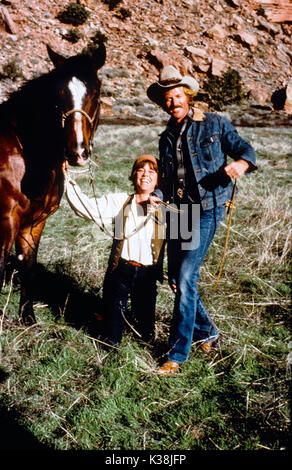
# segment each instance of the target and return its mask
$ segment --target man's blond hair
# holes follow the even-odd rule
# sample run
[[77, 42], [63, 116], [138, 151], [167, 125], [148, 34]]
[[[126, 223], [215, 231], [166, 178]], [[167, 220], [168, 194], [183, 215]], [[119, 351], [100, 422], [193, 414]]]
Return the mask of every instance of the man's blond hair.
[[[195, 102], [195, 98], [197, 94], [197, 92], [196, 91], [185, 86], [179, 86], [174, 88], [181, 88], [184, 92], [188, 99], [188, 103], [190, 107], [194, 106]], [[159, 104], [159, 106], [165, 109], [165, 102], [164, 95], [162, 92], [161, 98]]]
[[189, 105], [192, 106], [195, 104], [195, 97], [197, 96], [197, 92], [196, 91], [184, 86], [180, 88], [183, 88], [185, 94], [188, 98], [189, 101]]

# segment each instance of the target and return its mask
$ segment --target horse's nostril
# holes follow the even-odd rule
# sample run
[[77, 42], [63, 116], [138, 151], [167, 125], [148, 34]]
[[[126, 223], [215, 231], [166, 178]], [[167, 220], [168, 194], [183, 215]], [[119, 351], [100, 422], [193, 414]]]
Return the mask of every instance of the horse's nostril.
[[87, 160], [89, 157], [89, 153], [87, 149], [85, 149], [82, 153], [81, 157], [85, 160]]

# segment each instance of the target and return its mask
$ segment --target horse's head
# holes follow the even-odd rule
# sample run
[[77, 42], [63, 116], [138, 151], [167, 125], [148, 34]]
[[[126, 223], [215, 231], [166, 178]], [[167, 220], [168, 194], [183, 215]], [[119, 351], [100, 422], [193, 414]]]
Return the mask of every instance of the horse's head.
[[62, 110], [61, 123], [63, 128], [64, 140], [64, 156], [70, 165], [77, 166], [84, 165], [91, 153], [94, 134], [98, 124], [100, 109], [100, 91], [101, 83], [96, 72], [104, 65], [106, 53], [104, 44], [100, 44], [99, 48], [85, 54], [81, 54], [67, 59], [61, 55], [55, 52], [48, 46], [48, 52], [50, 57], [56, 68], [60, 70], [60, 76], [62, 85], [59, 90], [59, 106]]

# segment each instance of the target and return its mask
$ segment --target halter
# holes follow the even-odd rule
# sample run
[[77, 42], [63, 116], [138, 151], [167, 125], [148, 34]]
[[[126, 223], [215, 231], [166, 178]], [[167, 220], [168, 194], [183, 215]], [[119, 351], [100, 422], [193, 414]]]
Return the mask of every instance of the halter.
[[85, 116], [89, 123], [90, 123], [91, 129], [93, 128], [94, 120], [95, 120], [98, 108], [96, 108], [96, 110], [92, 118], [83, 110], [81, 109], [75, 108], [70, 110], [65, 113], [62, 113], [62, 128], [64, 128], [66, 119], [72, 114], [76, 113], [76, 112], [80, 113]]
[[91, 130], [91, 134], [89, 140], [89, 146], [88, 153], [90, 157], [92, 151], [93, 145], [93, 139], [94, 135], [93, 134], [94, 126], [94, 122], [96, 118], [98, 111], [98, 106], [97, 106], [92, 118], [83, 110], [81, 109], [75, 108], [68, 111], [66, 113], [62, 112], [62, 127], [64, 130], [66, 119], [71, 115], [77, 112], [80, 113], [85, 116], [88, 121], [90, 125]]

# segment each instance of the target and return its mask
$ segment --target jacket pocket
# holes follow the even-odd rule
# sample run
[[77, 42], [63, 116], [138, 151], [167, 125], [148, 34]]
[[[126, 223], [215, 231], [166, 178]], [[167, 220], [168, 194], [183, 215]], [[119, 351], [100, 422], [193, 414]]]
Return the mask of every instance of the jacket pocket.
[[206, 160], [211, 161], [216, 159], [216, 154], [218, 155], [220, 151], [220, 140], [219, 133], [215, 133], [211, 135], [206, 137], [200, 141], [200, 147], [202, 151], [203, 156]]

